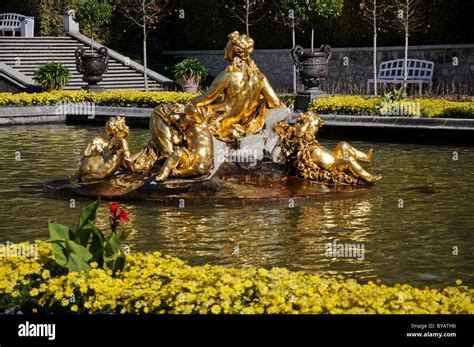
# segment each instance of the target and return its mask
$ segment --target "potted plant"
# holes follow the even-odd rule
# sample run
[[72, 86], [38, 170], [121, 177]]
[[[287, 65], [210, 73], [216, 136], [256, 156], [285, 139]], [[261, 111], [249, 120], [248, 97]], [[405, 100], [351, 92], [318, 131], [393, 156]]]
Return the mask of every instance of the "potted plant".
[[200, 81], [204, 80], [208, 76], [208, 72], [204, 64], [200, 63], [196, 58], [188, 58], [174, 65], [172, 71], [176, 82], [180, 84], [184, 92], [197, 92]]
[[34, 78], [35, 82], [41, 84], [43, 91], [61, 90], [69, 82], [70, 78], [70, 71], [61, 63], [50, 62], [42, 65], [37, 68], [34, 73]]
[[88, 30], [91, 39], [90, 50], [88, 54], [83, 47], [76, 50], [76, 67], [78, 71], [83, 74], [83, 80], [91, 85], [94, 85], [101, 81], [103, 73], [107, 70], [108, 62], [108, 52], [106, 48], [102, 47], [95, 54], [93, 46], [94, 30], [106, 24], [110, 23], [113, 8], [108, 0], [83, 0], [73, 3], [74, 14], [74, 18], [84, 30]]

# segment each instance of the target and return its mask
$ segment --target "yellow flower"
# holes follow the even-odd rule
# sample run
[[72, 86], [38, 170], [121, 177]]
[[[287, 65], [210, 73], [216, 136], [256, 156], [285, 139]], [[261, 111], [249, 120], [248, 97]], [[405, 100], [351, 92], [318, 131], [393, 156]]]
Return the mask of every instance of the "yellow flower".
[[217, 305], [213, 305], [211, 308], [211, 312], [214, 314], [219, 314], [221, 312], [221, 308]]
[[37, 288], [32, 288], [34, 289], [31, 289], [29, 293], [31, 297], [32, 296], [36, 296], [40, 293], [39, 292]]
[[44, 280], [48, 280], [46, 279], [50, 278], [50, 271], [46, 269], [45, 270], [44, 269], [42, 273], [42, 277]]
[[78, 310], [78, 306], [76, 305], [72, 305], [74, 306], [70, 306], [72, 307], [70, 308], [72, 312], [77, 312]]

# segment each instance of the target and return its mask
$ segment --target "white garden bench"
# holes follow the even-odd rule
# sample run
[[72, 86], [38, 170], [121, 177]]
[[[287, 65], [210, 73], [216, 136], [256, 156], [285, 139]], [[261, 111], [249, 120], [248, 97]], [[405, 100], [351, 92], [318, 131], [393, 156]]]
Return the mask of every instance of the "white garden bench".
[[21, 36], [28, 37], [33, 37], [34, 25], [34, 17], [27, 17], [23, 15], [12, 13], [4, 13], [0, 15], [0, 32], [2, 36], [6, 36], [6, 33], [11, 33], [14, 37], [17, 33]]
[[[406, 83], [412, 84], [417, 83], [419, 86], [420, 95], [422, 90], [422, 84], [429, 84], [431, 88], [435, 62], [425, 60], [415, 59], [407, 59], [408, 67], [408, 74]], [[404, 59], [397, 59], [395, 60], [385, 61], [380, 64], [378, 74], [377, 83], [388, 84], [404, 84]], [[374, 79], [369, 79], [367, 83], [367, 92], [370, 92], [370, 84], [374, 84]]]

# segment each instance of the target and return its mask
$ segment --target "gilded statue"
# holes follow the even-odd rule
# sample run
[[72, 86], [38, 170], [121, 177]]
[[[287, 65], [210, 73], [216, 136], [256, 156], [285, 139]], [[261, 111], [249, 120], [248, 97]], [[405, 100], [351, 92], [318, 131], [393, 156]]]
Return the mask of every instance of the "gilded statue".
[[[171, 177], [189, 177], [205, 175], [211, 171], [213, 163], [213, 136], [222, 141], [231, 142], [246, 135], [258, 133], [263, 127], [266, 114], [270, 108], [282, 108], [286, 107], [279, 99], [266, 77], [258, 68], [250, 56], [253, 50], [254, 41], [246, 35], [241, 35], [236, 31], [227, 36], [229, 40], [223, 55], [230, 65], [218, 75], [208, 90], [201, 95], [193, 99], [186, 104], [162, 105], [155, 108], [152, 114], [150, 122], [151, 139], [146, 147], [133, 158], [136, 170], [156, 175], [156, 181], [163, 181]], [[166, 160], [159, 170], [156, 166], [162, 160]]]
[[246, 135], [258, 133], [263, 128], [265, 116], [269, 108], [282, 108], [286, 107], [280, 100], [265, 76], [258, 68], [250, 55], [253, 50], [254, 40], [246, 35], [241, 35], [236, 31], [227, 36], [229, 40], [224, 51], [224, 58], [229, 64], [227, 68], [219, 74], [205, 93], [191, 100], [188, 105], [189, 107], [208, 108], [209, 117], [208, 121], [212, 134], [221, 141], [231, 142]]
[[319, 116], [312, 112], [308, 111], [299, 115], [294, 125], [291, 125], [286, 122], [280, 122], [274, 128], [281, 138], [281, 150], [282, 159], [303, 178], [325, 183], [346, 183], [354, 185], [359, 184], [373, 184], [381, 179], [382, 175], [374, 175], [365, 170], [360, 163], [370, 163], [372, 156], [372, 149], [365, 153], [357, 149], [346, 142], [339, 142], [333, 150], [330, 150], [321, 145], [316, 138], [317, 131], [323, 126], [324, 122]]
[[[211, 134], [204, 115], [198, 111], [185, 113], [185, 107], [181, 104], [169, 104], [156, 107], [153, 112], [150, 123], [150, 127], [152, 131], [152, 138], [145, 149], [134, 157], [135, 169], [156, 174], [155, 181], [165, 181], [170, 176], [182, 178], [205, 175], [211, 170], [213, 162], [213, 142]], [[154, 164], [161, 159], [165, 159], [163, 165], [154, 172]]]
[[86, 183], [100, 181], [112, 177], [119, 169], [123, 169], [133, 173], [134, 169], [133, 159], [131, 155], [127, 138], [129, 130], [124, 117], [118, 116], [109, 118], [105, 127], [105, 131], [109, 138], [108, 141], [101, 137], [95, 137], [86, 147], [82, 153], [78, 167], [75, 173], [71, 178], [71, 181]]

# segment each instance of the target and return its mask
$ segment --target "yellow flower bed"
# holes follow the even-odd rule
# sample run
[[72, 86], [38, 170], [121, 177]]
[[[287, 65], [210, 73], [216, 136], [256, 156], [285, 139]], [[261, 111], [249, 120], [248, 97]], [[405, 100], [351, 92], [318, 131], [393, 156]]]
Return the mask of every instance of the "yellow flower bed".
[[101, 269], [94, 269], [87, 273], [65, 273], [55, 265], [49, 244], [38, 241], [39, 259], [0, 257], [0, 310], [16, 306], [30, 306], [33, 312], [126, 313], [197, 313], [201, 314], [240, 313], [246, 314], [267, 313], [474, 313], [474, 305], [472, 301], [474, 290], [460, 284], [440, 290], [427, 288], [419, 289], [406, 285], [387, 286], [373, 283], [359, 284], [356, 280], [339, 277], [326, 277], [291, 271], [283, 268], [275, 268], [268, 270], [261, 268], [238, 269], [207, 265], [203, 266], [190, 266], [178, 259], [155, 252], [129, 254], [126, 271], [115, 276]]
[[[317, 99], [311, 103], [309, 109], [318, 113], [325, 114], [362, 115], [381, 115], [380, 109], [384, 106], [380, 97], [344, 96], [333, 96], [333, 97]], [[425, 98], [406, 98], [401, 103], [406, 105], [412, 103], [419, 103], [420, 116], [432, 118], [436, 117], [443, 118], [474, 118], [474, 102], [463, 102], [451, 101], [443, 99]]]
[[66, 101], [71, 103], [82, 102], [93, 102], [99, 105], [121, 105], [128, 106], [136, 104], [154, 106], [164, 103], [185, 103], [197, 95], [192, 93], [174, 92], [144, 92], [133, 90], [120, 90], [105, 92], [97, 94], [82, 90], [80, 91], [59, 91], [36, 93], [0, 93], [0, 106], [21, 106], [44, 105], [52, 105]]
[[380, 103], [380, 98], [365, 98], [361, 96], [332, 96], [334, 97], [316, 99], [310, 104], [309, 109], [318, 113], [325, 114], [330, 114], [361, 115], [369, 115], [377, 112], [377, 107]]

